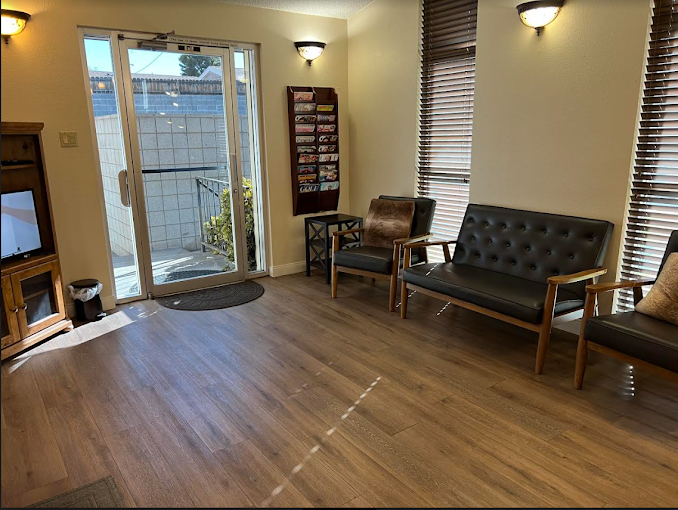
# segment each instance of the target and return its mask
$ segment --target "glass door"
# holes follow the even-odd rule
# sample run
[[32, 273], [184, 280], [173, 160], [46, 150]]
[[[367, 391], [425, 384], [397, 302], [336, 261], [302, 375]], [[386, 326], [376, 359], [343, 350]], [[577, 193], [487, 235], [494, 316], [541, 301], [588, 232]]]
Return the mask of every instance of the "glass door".
[[243, 280], [248, 266], [245, 245], [245, 229], [242, 202], [242, 181], [237, 148], [235, 106], [233, 101], [231, 52], [227, 49], [124, 38], [119, 45], [133, 171], [128, 183], [135, 188], [139, 211], [137, 234], [141, 239], [146, 287], [155, 296]]

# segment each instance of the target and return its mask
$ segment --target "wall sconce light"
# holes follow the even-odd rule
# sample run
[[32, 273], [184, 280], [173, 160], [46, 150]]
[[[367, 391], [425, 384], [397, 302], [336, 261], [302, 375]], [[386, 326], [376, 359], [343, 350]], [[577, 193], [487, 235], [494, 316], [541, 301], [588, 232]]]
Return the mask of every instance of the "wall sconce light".
[[0, 32], [7, 45], [11, 36], [17, 35], [23, 31], [27, 22], [30, 18], [30, 15], [24, 12], [20, 11], [5, 9], [1, 9], [0, 28]]
[[295, 46], [300, 56], [306, 60], [309, 66], [311, 66], [313, 60], [319, 57], [322, 53], [326, 45], [325, 43], [313, 41], [302, 41], [300, 42], [294, 42]]
[[544, 27], [553, 21], [558, 15], [563, 5], [563, 0], [539, 0], [523, 3], [517, 6], [519, 16], [523, 24], [536, 30], [538, 36], [540, 35]]

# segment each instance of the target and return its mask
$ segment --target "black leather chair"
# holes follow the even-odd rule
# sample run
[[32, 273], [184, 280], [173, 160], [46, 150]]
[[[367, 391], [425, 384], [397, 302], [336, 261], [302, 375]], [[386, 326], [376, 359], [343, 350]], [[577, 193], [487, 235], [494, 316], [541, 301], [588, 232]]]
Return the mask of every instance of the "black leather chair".
[[[379, 199], [384, 200], [407, 201], [414, 202], [414, 211], [409, 237], [393, 240], [393, 249], [389, 248], [362, 245], [355, 247], [341, 249], [340, 236], [364, 231], [365, 228], [334, 232], [333, 244], [332, 297], [337, 298], [338, 272], [344, 272], [379, 279], [390, 279], [389, 311], [394, 311], [397, 288], [398, 272], [401, 265], [401, 257], [403, 243], [421, 240], [429, 239], [436, 203], [433, 199], [404, 197], [381, 195]], [[413, 251], [411, 258], [411, 264], [426, 263], [427, 259], [425, 247]]]
[[[405, 319], [407, 311], [408, 289], [413, 290], [539, 333], [539, 340], [535, 369], [536, 374], [542, 373], [552, 325], [581, 317], [584, 304], [586, 282], [593, 283], [595, 278], [607, 272], [601, 268], [613, 227], [612, 223], [605, 221], [481, 205], [471, 203], [467, 209], [457, 241], [417, 242], [405, 245], [401, 308], [401, 317]], [[410, 268], [411, 250], [432, 245], [442, 246], [446, 262], [438, 264], [424, 264]], [[456, 244], [454, 254], [450, 257], [449, 244]]]
[[[624, 312], [594, 317], [597, 295], [604, 292], [625, 288], [632, 288], [636, 305], [642, 298], [642, 286], [654, 284], [654, 280], [635, 281], [631, 280], [586, 286], [586, 306], [578, 346], [574, 383], [575, 389], [581, 389], [585, 372], [589, 350], [594, 350], [632, 364], [645, 367], [666, 377], [678, 380], [678, 326], [634, 311]], [[674, 230], [671, 235], [657, 274], [660, 273], [669, 255], [678, 251], [678, 230]]]

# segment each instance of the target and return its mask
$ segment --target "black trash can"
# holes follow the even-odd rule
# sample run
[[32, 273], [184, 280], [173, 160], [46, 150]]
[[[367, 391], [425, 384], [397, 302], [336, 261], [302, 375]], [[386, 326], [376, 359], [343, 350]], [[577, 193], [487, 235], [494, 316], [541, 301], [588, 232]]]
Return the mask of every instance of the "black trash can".
[[[87, 322], [99, 320], [107, 315], [103, 311], [100, 295], [97, 293], [94, 297], [86, 301], [75, 298], [74, 300], [77, 320]], [[70, 283], [75, 293], [84, 289], [91, 289], [96, 290], [100, 283], [97, 279], [84, 279]]]

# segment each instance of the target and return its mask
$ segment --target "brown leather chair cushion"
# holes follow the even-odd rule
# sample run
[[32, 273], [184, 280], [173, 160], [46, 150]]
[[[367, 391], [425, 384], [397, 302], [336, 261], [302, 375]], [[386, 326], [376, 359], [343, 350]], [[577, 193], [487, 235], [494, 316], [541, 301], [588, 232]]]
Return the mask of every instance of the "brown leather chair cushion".
[[402, 201], [374, 199], [371, 202], [367, 217], [366, 216], [363, 238], [363, 245], [368, 246], [393, 249], [393, 240], [400, 238], [405, 238], [409, 237], [412, 224], [412, 220], [414, 212], [414, 202], [408, 201]]
[[678, 326], [633, 311], [595, 317], [587, 320], [585, 335], [586, 339], [614, 350], [670, 370], [678, 372]]

